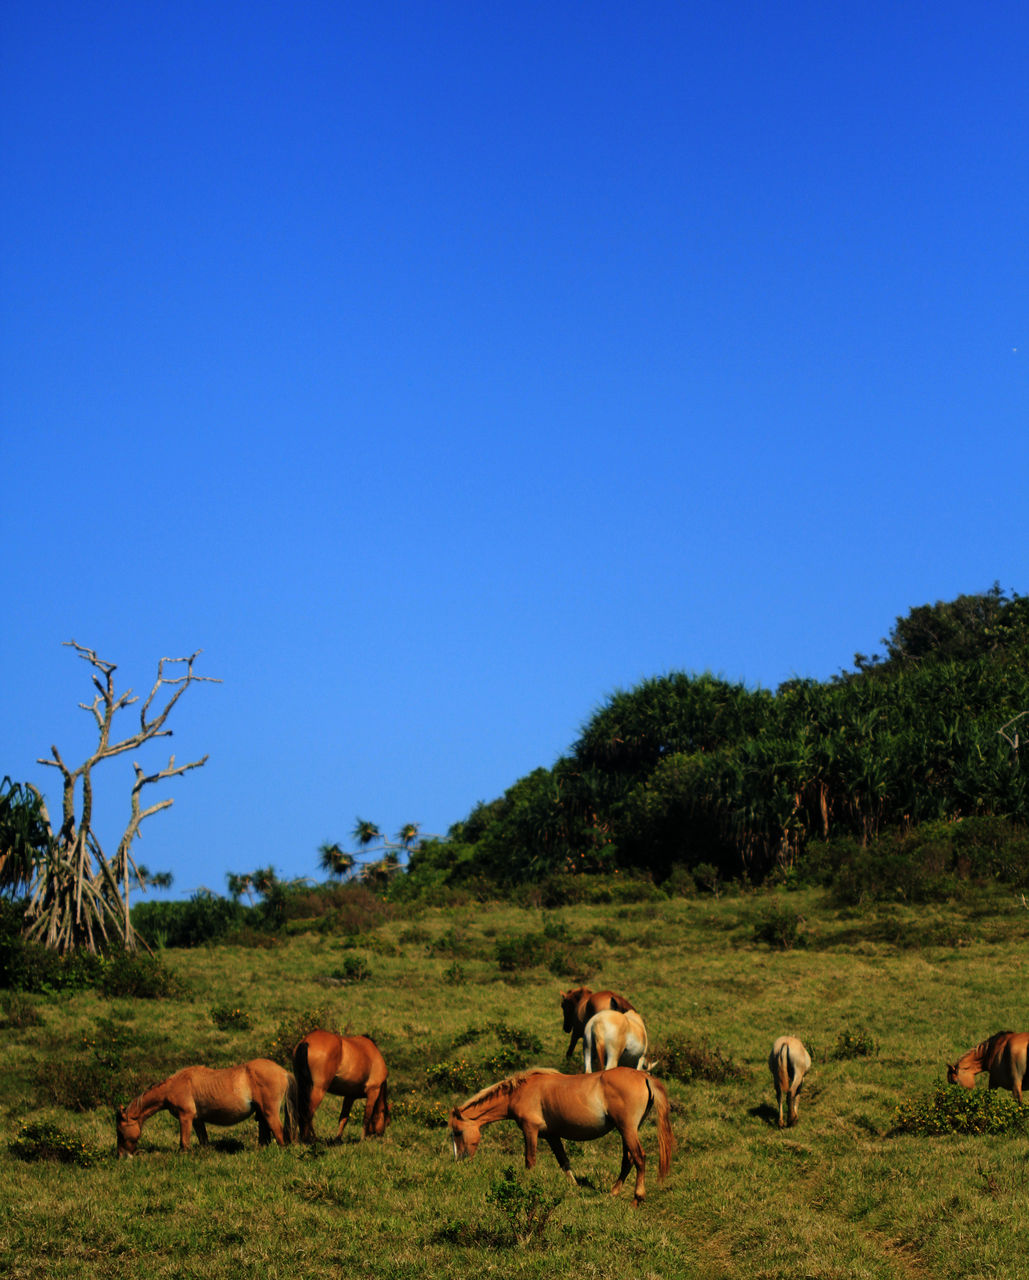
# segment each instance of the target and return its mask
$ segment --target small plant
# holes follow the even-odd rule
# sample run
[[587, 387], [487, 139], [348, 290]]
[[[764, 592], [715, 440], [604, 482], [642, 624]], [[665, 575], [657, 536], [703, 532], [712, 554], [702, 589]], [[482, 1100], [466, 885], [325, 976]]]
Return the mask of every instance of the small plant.
[[82, 1033], [80, 1047], [88, 1052], [86, 1058], [63, 1057], [58, 1061], [43, 1064], [36, 1073], [40, 1093], [55, 1105], [79, 1112], [88, 1111], [106, 1103], [121, 1090], [127, 1070], [126, 1054], [131, 1046], [132, 1038], [128, 1029], [109, 1019], [100, 1018], [93, 1032]]
[[326, 1008], [318, 1006], [308, 1008], [282, 1021], [267, 1046], [263, 1055], [283, 1065], [291, 1068], [293, 1051], [300, 1040], [310, 1032], [317, 1029], [336, 1030], [336, 1023], [333, 1015]]
[[801, 919], [793, 908], [784, 904], [775, 904], [765, 909], [755, 923], [753, 931], [753, 940], [767, 944], [774, 949], [789, 950], [804, 944], [800, 933]]
[[513, 1168], [508, 1168], [500, 1179], [493, 1181], [486, 1199], [498, 1208], [507, 1221], [512, 1236], [517, 1244], [542, 1243], [542, 1238], [549, 1220], [563, 1198], [547, 1193], [537, 1181], [518, 1181]]
[[880, 1048], [879, 1042], [867, 1031], [863, 1029], [856, 1032], [846, 1029], [840, 1032], [836, 1044], [829, 1054], [830, 1059], [842, 1061], [860, 1057], [877, 1056]]
[[343, 982], [358, 982], [365, 981], [371, 977], [371, 970], [365, 958], [358, 954], [344, 956], [343, 965], [332, 972], [332, 977]]
[[1028, 1134], [1029, 1110], [1018, 1104], [1010, 1094], [998, 1090], [978, 1089], [967, 1090], [955, 1085], [938, 1088], [926, 1097], [897, 1106], [891, 1136], [902, 1133], [931, 1136], [949, 1133], [978, 1134], [998, 1134], [1008, 1132]]
[[480, 1087], [481, 1074], [479, 1069], [467, 1060], [462, 1058], [430, 1064], [425, 1070], [426, 1080], [430, 1087], [446, 1089], [451, 1092], [471, 1093]]
[[692, 870], [692, 878], [698, 888], [703, 891], [712, 894], [715, 898], [719, 898], [722, 888], [722, 884], [719, 871], [712, 863], [697, 863]]
[[716, 1083], [748, 1079], [749, 1071], [737, 1064], [720, 1049], [711, 1047], [704, 1043], [695, 1044], [680, 1036], [672, 1036], [666, 1041], [653, 1046], [652, 1052], [661, 1065], [662, 1073], [687, 1083], [698, 1078]]
[[512, 1027], [502, 1022], [487, 1022], [486, 1027], [495, 1034], [502, 1045], [510, 1047], [524, 1053], [535, 1055], [542, 1053], [543, 1045], [539, 1037], [531, 1032]]
[[462, 985], [465, 981], [465, 970], [455, 959], [443, 972], [443, 980], [449, 985]]
[[98, 1155], [79, 1140], [64, 1133], [51, 1122], [30, 1122], [22, 1126], [17, 1135], [8, 1145], [10, 1152], [17, 1158], [27, 1162], [52, 1161], [86, 1167], [96, 1164]]
[[231, 1005], [217, 1005], [210, 1010], [210, 1016], [212, 1021], [217, 1028], [224, 1031], [239, 1030], [250, 1030], [253, 1025], [252, 1017], [247, 1010]]

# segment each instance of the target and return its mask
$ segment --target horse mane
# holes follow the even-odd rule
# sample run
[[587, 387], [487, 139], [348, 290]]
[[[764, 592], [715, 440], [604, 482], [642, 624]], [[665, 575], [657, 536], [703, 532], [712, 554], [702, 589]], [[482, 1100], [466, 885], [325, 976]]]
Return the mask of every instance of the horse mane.
[[495, 1097], [510, 1093], [523, 1084], [529, 1078], [538, 1074], [561, 1074], [556, 1069], [543, 1067], [532, 1067], [518, 1073], [486, 1087], [475, 1094], [455, 1109], [458, 1113], [462, 1112], [471, 1105], [491, 1100]]

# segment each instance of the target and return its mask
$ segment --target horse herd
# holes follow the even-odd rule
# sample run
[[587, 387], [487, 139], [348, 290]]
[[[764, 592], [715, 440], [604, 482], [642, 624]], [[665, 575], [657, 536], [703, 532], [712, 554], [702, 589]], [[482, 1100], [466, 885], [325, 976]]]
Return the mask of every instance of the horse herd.
[[[610, 1194], [618, 1195], [630, 1170], [635, 1167], [634, 1206], [645, 1197], [645, 1156], [638, 1129], [653, 1107], [658, 1131], [659, 1179], [667, 1175], [674, 1146], [667, 1091], [647, 1060], [648, 1038], [642, 1018], [626, 998], [614, 992], [579, 988], [560, 994], [565, 1032], [570, 1034], [566, 1058], [583, 1042], [584, 1073], [571, 1076], [551, 1068], [532, 1067], [484, 1088], [450, 1112], [449, 1124], [455, 1158], [474, 1156], [485, 1124], [512, 1118], [523, 1131], [526, 1168], [534, 1167], [540, 1137], [549, 1145], [563, 1173], [575, 1184], [563, 1141], [592, 1141], [617, 1128], [622, 1140], [622, 1165]], [[115, 1110], [118, 1157], [135, 1155], [143, 1122], [162, 1109], [179, 1119], [181, 1150], [187, 1150], [194, 1129], [202, 1146], [207, 1144], [206, 1124], [233, 1125], [255, 1114], [260, 1144], [315, 1140], [314, 1115], [327, 1093], [342, 1098], [336, 1138], [341, 1138], [355, 1100], [364, 1098], [363, 1137], [382, 1136], [390, 1117], [386, 1063], [372, 1039], [316, 1030], [303, 1037], [293, 1052], [293, 1073], [263, 1057], [224, 1070], [191, 1065]], [[978, 1073], [989, 1072], [989, 1087], [1010, 1089], [1018, 1103], [1029, 1080], [1027, 1060], [1029, 1033], [997, 1032], [947, 1067], [947, 1082], [971, 1088]], [[767, 1059], [777, 1099], [779, 1128], [798, 1121], [798, 1098], [812, 1058], [795, 1036], [780, 1036]]]

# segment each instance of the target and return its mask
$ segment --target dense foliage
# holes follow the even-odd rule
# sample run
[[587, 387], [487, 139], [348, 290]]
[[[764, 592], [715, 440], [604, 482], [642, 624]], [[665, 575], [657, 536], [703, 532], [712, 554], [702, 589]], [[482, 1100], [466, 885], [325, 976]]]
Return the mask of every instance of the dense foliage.
[[[612, 695], [583, 728], [572, 749], [551, 768], [538, 768], [453, 827], [446, 842], [429, 842], [411, 854], [408, 879], [417, 884], [474, 884], [476, 876], [509, 884], [561, 874], [633, 868], [663, 880], [689, 872], [704, 880], [776, 876], [822, 878], [844, 872], [844, 896], [864, 897], [879, 879], [889, 897], [933, 896], [942, 882], [979, 877], [1023, 884], [1029, 804], [1029, 776], [1019, 760], [1017, 727], [1029, 709], [1029, 599], [994, 587], [990, 592], [919, 607], [896, 621], [881, 656], [855, 655], [855, 669], [825, 682], [792, 679], [774, 693], [702, 675], [674, 672]], [[987, 851], [974, 849], [971, 833], [989, 835]], [[900, 863], [918, 865], [915, 876], [900, 874]], [[853, 869], [855, 850], [871, 851]]]

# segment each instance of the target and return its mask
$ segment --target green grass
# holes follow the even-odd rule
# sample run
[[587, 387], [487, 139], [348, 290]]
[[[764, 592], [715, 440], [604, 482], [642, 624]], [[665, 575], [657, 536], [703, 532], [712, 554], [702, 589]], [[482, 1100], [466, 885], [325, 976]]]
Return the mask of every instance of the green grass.
[[[997, 1029], [1026, 1026], [1022, 954], [1027, 917], [1020, 900], [1000, 898], [915, 909], [834, 910], [815, 892], [530, 911], [502, 906], [408, 912], [359, 938], [369, 973], [359, 981], [340, 982], [346, 951], [339, 935], [300, 932], [274, 947], [220, 947], [164, 953], [165, 964], [191, 985], [188, 999], [105, 999], [91, 992], [33, 999], [0, 1024], [4, 1071], [0, 1077], [0, 1274], [19, 1280], [39, 1277], [254, 1278], [341, 1274], [363, 1277], [698, 1277], [978, 1280], [1022, 1276], [1029, 1228], [1029, 1142], [1022, 1133], [890, 1136], [900, 1108], [927, 1106], [944, 1082], [944, 1063]], [[588, 985], [623, 990], [642, 1013], [655, 1046], [670, 1045], [697, 1070], [666, 1075], [679, 1147], [667, 1183], [657, 1183], [654, 1124], [642, 1130], [649, 1161], [646, 1205], [633, 1212], [630, 1189], [610, 1200], [620, 1154], [617, 1136], [567, 1146], [580, 1187], [568, 1187], [544, 1144], [532, 1175], [522, 1169], [522, 1138], [513, 1123], [489, 1126], [474, 1161], [454, 1163], [443, 1118], [460, 1098], [446, 1084], [542, 1041], [539, 1064], [564, 1067], [559, 991], [589, 967]], [[185, 1064], [225, 1065], [267, 1053], [283, 1025], [320, 1008], [341, 1031], [372, 1034], [390, 1065], [395, 1118], [385, 1141], [360, 1143], [359, 1109], [342, 1144], [257, 1150], [255, 1123], [211, 1131], [212, 1147], [180, 1156], [176, 1122], [162, 1113], [147, 1123], [135, 1161], [115, 1161], [112, 1105]], [[802, 1036], [814, 1059], [794, 1130], [778, 1132], [766, 1058], [774, 1037], [788, 1030]], [[127, 1045], [102, 1058], [113, 1095], [92, 1109], [73, 1111], [54, 1103], [52, 1079], [99, 1063], [96, 1032], [110, 1023], [128, 1031]], [[9, 1146], [29, 1123], [48, 1124], [100, 1156], [93, 1166], [19, 1159]], [[775, 904], [797, 912], [800, 944], [783, 950], [759, 938]], [[211, 1009], [246, 1009], [251, 1026], [215, 1025]], [[331, 1098], [317, 1115], [320, 1133], [333, 1131], [337, 1112]], [[549, 1213], [540, 1230], [517, 1225], [538, 1203]], [[579, 974], [553, 972], [555, 949], [556, 942]], [[529, 967], [503, 968], [515, 954]]]

